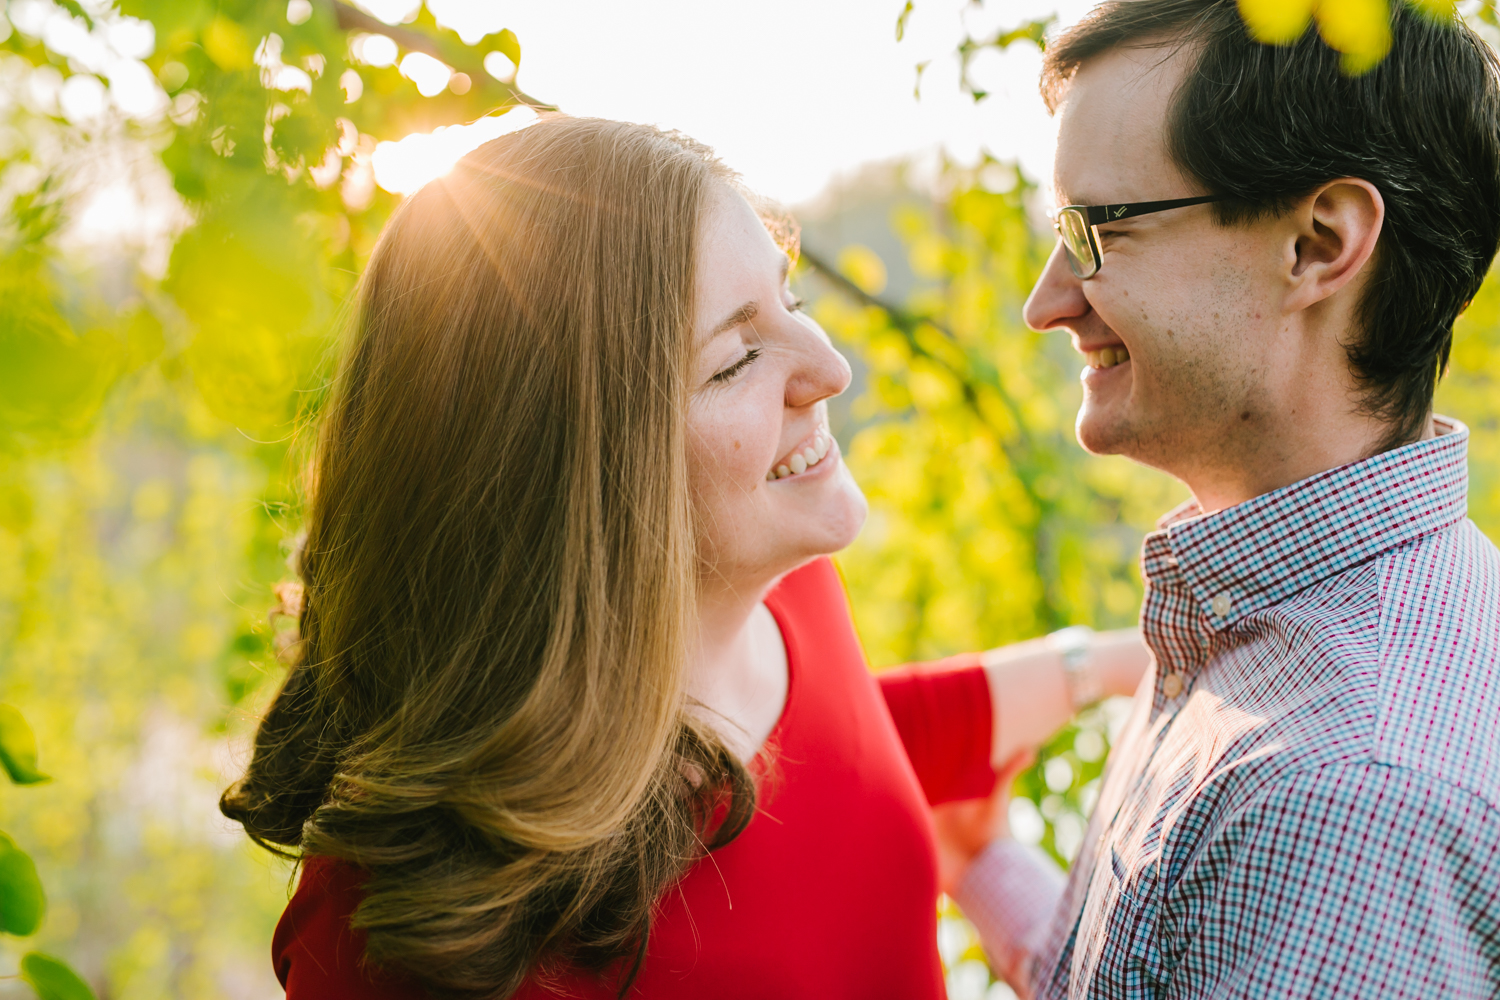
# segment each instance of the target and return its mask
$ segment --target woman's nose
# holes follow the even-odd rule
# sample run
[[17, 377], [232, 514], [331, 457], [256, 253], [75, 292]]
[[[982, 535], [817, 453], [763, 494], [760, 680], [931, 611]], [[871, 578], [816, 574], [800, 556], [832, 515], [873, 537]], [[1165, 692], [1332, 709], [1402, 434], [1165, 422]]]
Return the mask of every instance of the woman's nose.
[[1044, 331], [1066, 325], [1068, 321], [1088, 313], [1090, 306], [1084, 294], [1082, 281], [1074, 275], [1068, 263], [1066, 254], [1060, 240], [1049, 258], [1042, 273], [1023, 307], [1023, 319], [1030, 328], [1037, 331]]
[[794, 408], [806, 407], [841, 393], [849, 386], [852, 376], [848, 361], [832, 345], [826, 334], [809, 318], [803, 318], [803, 322], [808, 328], [800, 338], [797, 363], [786, 386], [786, 406]]

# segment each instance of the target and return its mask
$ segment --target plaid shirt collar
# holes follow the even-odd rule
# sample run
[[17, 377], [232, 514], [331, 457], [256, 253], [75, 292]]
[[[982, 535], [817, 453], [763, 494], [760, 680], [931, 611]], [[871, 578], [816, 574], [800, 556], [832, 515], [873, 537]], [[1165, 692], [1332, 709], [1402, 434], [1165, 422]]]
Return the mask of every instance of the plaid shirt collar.
[[1466, 514], [1468, 428], [1454, 419], [1434, 417], [1439, 435], [1325, 472], [1204, 517], [1192, 500], [1165, 516], [1143, 545], [1143, 571], [1152, 588], [1186, 586], [1201, 616], [1198, 625], [1210, 633], [1220, 633], [1250, 615], [1407, 542], [1462, 521]]

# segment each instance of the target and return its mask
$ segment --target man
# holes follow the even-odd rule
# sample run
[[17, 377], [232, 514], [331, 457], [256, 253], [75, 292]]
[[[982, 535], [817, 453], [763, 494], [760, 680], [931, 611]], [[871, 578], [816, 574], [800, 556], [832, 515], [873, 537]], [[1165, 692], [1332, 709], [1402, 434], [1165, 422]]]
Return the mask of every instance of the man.
[[1466, 427], [1430, 412], [1435, 381], [1447, 361], [1453, 320], [1479, 288], [1500, 240], [1500, 87], [1494, 54], [1456, 19], [1432, 20], [1394, 2], [1392, 51], [1373, 72], [1350, 78], [1315, 32], [1282, 49], [1249, 38], [1233, 0], [1109, 0], [1047, 50], [1042, 90], [1060, 117], [1055, 190], [1061, 239], [1025, 308], [1032, 328], [1065, 331], [1088, 360], [1077, 437], [1092, 452], [1126, 455], [1179, 477], [1195, 497], [1145, 540], [1143, 631], [1157, 661], [1114, 752], [1090, 829], [1065, 888], [1014, 840], [996, 839], [970, 864], [956, 892], [1002, 975], [1036, 997], [1489, 997], [1500, 995], [1500, 553], [1466, 518]]

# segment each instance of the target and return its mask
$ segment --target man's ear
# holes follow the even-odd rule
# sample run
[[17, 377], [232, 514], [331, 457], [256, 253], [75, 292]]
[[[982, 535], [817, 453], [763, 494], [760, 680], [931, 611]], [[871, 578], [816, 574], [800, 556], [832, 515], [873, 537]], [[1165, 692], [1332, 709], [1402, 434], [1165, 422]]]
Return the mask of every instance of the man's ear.
[[1289, 247], [1290, 285], [1285, 306], [1287, 312], [1300, 311], [1328, 298], [1340, 290], [1360, 272], [1374, 252], [1383, 227], [1384, 201], [1378, 189], [1368, 181], [1356, 178], [1343, 178], [1326, 183], [1301, 200], [1292, 213], [1294, 243]]

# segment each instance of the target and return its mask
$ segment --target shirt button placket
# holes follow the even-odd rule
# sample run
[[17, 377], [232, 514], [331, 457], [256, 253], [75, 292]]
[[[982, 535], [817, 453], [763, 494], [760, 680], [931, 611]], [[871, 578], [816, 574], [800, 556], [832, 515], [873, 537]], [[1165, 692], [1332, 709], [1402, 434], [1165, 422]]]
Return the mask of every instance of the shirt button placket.
[[1179, 672], [1171, 672], [1163, 677], [1161, 687], [1163, 695], [1170, 700], [1179, 696], [1183, 691], [1185, 684], [1183, 675]]

